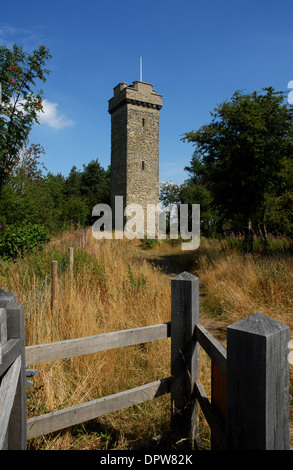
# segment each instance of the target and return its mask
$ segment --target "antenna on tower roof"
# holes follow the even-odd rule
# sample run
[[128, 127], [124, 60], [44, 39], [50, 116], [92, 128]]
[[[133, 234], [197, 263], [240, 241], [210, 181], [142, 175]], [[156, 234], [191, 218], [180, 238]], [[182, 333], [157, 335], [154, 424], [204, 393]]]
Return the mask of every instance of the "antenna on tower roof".
[[140, 80], [142, 83], [142, 56], [140, 56]]

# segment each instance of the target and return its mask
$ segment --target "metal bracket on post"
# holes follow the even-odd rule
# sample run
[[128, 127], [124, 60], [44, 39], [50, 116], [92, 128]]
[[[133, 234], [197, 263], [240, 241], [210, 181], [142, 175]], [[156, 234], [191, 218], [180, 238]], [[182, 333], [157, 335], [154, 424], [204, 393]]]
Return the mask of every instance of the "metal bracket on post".
[[[38, 370], [36, 369], [26, 369], [26, 378], [28, 378], [38, 375]], [[28, 380], [26, 380], [26, 386], [32, 386], [33, 384], [34, 383]]]

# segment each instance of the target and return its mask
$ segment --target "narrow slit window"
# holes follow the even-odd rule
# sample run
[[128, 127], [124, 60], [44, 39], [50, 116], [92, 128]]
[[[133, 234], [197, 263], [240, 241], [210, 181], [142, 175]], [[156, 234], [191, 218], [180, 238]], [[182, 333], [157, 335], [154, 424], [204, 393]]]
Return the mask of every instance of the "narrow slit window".
[[144, 128], [145, 124], [145, 118], [142, 118], [142, 125]]
[[141, 165], [142, 170], [145, 170], [145, 163], [146, 162], [142, 161], [142, 167]]

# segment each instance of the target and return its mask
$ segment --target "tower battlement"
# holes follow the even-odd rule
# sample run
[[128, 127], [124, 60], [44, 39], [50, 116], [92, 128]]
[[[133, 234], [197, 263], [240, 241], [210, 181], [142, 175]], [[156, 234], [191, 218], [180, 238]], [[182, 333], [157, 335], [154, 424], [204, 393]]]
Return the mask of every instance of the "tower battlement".
[[109, 101], [109, 106], [108, 110], [111, 115], [119, 106], [132, 102], [139, 106], [151, 107], [160, 110], [162, 107], [162, 95], [157, 94], [155, 90], [153, 89], [153, 85], [145, 82], [134, 81], [132, 85], [127, 85], [127, 83], [123, 82], [117, 85], [114, 89], [114, 96]]

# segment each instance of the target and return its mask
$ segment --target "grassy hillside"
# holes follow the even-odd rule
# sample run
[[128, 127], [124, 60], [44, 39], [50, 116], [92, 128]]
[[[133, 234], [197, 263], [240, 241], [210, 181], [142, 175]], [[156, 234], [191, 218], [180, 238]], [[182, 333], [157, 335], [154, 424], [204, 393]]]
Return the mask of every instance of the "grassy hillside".
[[[170, 276], [186, 270], [200, 277], [201, 322], [220, 340], [225, 344], [225, 330], [227, 325], [256, 311], [269, 315], [286, 324], [292, 329], [293, 259], [288, 246], [277, 242], [265, 256], [259, 249], [254, 255], [243, 255], [238, 240], [203, 240], [197, 252], [182, 252], [179, 243], [158, 242], [148, 249], [140, 241], [116, 240], [94, 240], [89, 230], [84, 250], [79, 247], [80, 232], [68, 232], [46, 247], [43, 252], [32, 254], [14, 262], [0, 261], [1, 287], [16, 293], [20, 302], [25, 302], [26, 344], [31, 345], [160, 323], [170, 320]], [[170, 375], [170, 338], [141, 346], [135, 346], [59, 361], [37, 365], [40, 374], [33, 379], [34, 385], [28, 388], [28, 411], [29, 417], [71, 406], [147, 383]], [[160, 398], [63, 431], [29, 441], [29, 449], [128, 449], [147, 439], [157, 435], [168, 436], [170, 413], [169, 395]], [[52, 313], [50, 305], [50, 262], [54, 259], [58, 260], [59, 272], [58, 308]], [[209, 361], [201, 350], [200, 379], [208, 389], [209, 383]], [[68, 246], [74, 246], [74, 271], [72, 276], [68, 273]], [[206, 424], [202, 421], [202, 437], [208, 448], [209, 433]]]

